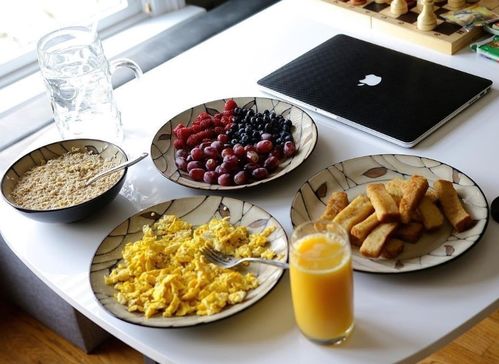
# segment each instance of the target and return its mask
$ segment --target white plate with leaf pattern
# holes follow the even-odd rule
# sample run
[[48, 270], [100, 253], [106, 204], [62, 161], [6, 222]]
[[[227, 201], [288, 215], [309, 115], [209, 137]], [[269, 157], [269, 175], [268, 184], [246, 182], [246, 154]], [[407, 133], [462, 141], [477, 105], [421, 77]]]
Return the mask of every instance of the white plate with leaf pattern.
[[104, 278], [122, 259], [122, 251], [125, 244], [141, 239], [143, 234], [142, 227], [153, 223], [166, 214], [174, 215], [193, 225], [200, 225], [206, 223], [213, 218], [229, 217], [230, 224], [247, 226], [250, 233], [258, 233], [270, 225], [276, 228], [268, 238], [270, 248], [276, 252], [279, 260], [286, 263], [288, 256], [288, 246], [286, 234], [279, 222], [266, 211], [248, 202], [232, 198], [217, 196], [197, 196], [177, 199], [158, 204], [142, 211], [128, 218], [110, 232], [100, 245], [93, 258], [90, 270], [90, 281], [94, 294], [102, 306], [113, 315], [128, 322], [145, 326], [166, 328], [171, 327], [186, 327], [216, 321], [233, 315], [249, 307], [260, 300], [273, 289], [283, 275], [283, 270], [263, 264], [252, 264], [247, 267], [240, 268], [242, 272], [251, 272], [256, 275], [260, 285], [249, 292], [242, 302], [225, 307], [222, 311], [216, 314], [204, 316], [192, 315], [181, 317], [163, 317], [157, 315], [146, 319], [143, 313], [129, 312], [126, 306], [118, 303], [114, 297], [115, 291], [113, 287], [105, 284]]
[[458, 170], [442, 162], [418, 156], [390, 154], [382, 154], [355, 158], [338, 163], [324, 169], [305, 182], [296, 194], [292, 204], [291, 215], [293, 227], [306, 221], [319, 218], [325, 207], [328, 196], [334, 191], [346, 191], [350, 200], [360, 193], [365, 193], [366, 186], [371, 183], [382, 182], [395, 178], [407, 178], [416, 174], [426, 177], [431, 185], [434, 180], [441, 179], [452, 181], [462, 200], [465, 208], [476, 222], [473, 227], [461, 233], [454, 231], [448, 222], [440, 229], [432, 233], [425, 233], [417, 243], [412, 244], [406, 243], [403, 252], [395, 259], [371, 259], [361, 256], [356, 247], [352, 251], [354, 269], [358, 271], [381, 273], [397, 273], [415, 271], [433, 267], [451, 261], [466, 252], [480, 240], [487, 226], [489, 213], [487, 201], [479, 186], [470, 178]]
[[285, 159], [279, 166], [276, 171], [272, 173], [265, 179], [241, 185], [224, 186], [196, 181], [190, 178], [188, 174], [178, 169], [175, 163], [175, 149], [173, 145], [174, 136], [173, 131], [176, 126], [181, 123], [186, 126], [190, 126], [201, 112], [206, 112], [213, 115], [223, 111], [225, 103], [228, 99], [220, 99], [201, 104], [188, 109], [171, 119], [159, 129], [153, 139], [150, 154], [155, 166], [162, 175], [172, 181], [181, 185], [193, 188], [207, 190], [231, 190], [252, 187], [277, 179], [287, 174], [302, 164], [312, 153], [317, 143], [317, 127], [312, 118], [302, 109], [292, 104], [276, 99], [261, 97], [234, 97], [233, 99], [240, 108], [252, 109], [256, 112], [262, 112], [267, 109], [292, 121], [293, 125], [292, 135], [296, 145], [297, 151], [293, 157]]

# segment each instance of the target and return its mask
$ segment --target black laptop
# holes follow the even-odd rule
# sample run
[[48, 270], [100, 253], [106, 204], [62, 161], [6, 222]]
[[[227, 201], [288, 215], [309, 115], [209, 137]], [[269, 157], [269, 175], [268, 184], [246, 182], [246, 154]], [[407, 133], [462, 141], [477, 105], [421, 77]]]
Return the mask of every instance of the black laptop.
[[405, 147], [412, 147], [422, 140], [458, 113], [486, 94], [492, 85], [492, 81], [344, 35], [337, 35], [258, 81], [265, 91], [341, 122]]

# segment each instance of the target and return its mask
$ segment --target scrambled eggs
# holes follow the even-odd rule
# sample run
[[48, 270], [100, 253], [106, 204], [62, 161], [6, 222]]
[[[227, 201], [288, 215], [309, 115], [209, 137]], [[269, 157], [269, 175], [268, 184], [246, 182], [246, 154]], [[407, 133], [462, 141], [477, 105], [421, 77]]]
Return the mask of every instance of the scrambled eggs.
[[227, 218], [221, 219], [213, 219], [207, 223], [196, 228], [173, 215], [165, 215], [151, 226], [143, 226], [143, 238], [138, 241], [126, 244], [123, 251], [123, 260], [105, 279], [106, 284], [113, 285], [117, 292], [115, 296], [119, 303], [127, 305], [129, 311], [143, 312], [148, 318], [160, 312], [164, 317], [192, 315], [210, 315], [220, 312], [226, 305], [239, 303], [245, 298], [247, 291], [258, 286], [258, 279], [251, 273], [243, 274], [235, 270], [222, 268], [207, 262], [200, 252], [201, 248], [208, 244], [225, 253], [241, 257], [255, 256], [271, 259], [277, 254], [266, 247], [268, 237], [275, 228], [268, 227], [258, 234], [250, 234], [245, 226], [232, 226]]

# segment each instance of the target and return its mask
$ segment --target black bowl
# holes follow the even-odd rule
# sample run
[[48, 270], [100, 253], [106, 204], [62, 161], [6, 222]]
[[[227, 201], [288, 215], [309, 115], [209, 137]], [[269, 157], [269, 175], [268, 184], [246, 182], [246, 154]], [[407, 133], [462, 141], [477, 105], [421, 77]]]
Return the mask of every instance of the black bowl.
[[88, 216], [97, 211], [102, 207], [113, 200], [118, 194], [122, 187], [126, 178], [127, 168], [125, 168], [122, 175], [118, 181], [99, 195], [91, 199], [78, 204], [63, 208], [42, 210], [36, 210], [27, 208], [20, 206], [13, 201], [11, 194], [19, 180], [25, 173], [34, 167], [46, 163], [49, 159], [54, 159], [76, 148], [80, 150], [98, 154], [107, 159], [115, 159], [117, 163], [122, 163], [128, 160], [126, 154], [121, 148], [116, 145], [106, 141], [91, 139], [74, 139], [55, 142], [34, 150], [20, 158], [8, 168], [1, 181], [1, 191], [4, 198], [10, 205], [26, 216], [35, 220], [44, 222], [65, 223], [73, 222]]

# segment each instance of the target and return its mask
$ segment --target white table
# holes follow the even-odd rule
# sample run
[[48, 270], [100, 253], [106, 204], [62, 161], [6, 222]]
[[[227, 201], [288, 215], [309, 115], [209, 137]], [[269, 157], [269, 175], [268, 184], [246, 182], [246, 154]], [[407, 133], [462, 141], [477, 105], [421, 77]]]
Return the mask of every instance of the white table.
[[[287, 274], [270, 294], [251, 308], [226, 320], [204, 326], [180, 329], [156, 329], [132, 325], [113, 317], [98, 304], [91, 290], [88, 277], [91, 259], [100, 242], [114, 226], [138, 210], [165, 200], [203, 193], [174, 184], [160, 175], [149, 159], [131, 168], [120, 196], [98, 214], [81, 222], [67, 225], [38, 223], [20, 215], [2, 201], [0, 205], [0, 231], [12, 250], [36, 275], [70, 304], [115, 336], [156, 361], [180, 363], [287, 362], [321, 363], [328, 362], [360, 363], [412, 361], [423, 358], [469, 328], [499, 306], [498, 225], [491, 220], [483, 239], [466, 254], [453, 262], [430, 270], [400, 275], [381, 275], [355, 273], [355, 304], [356, 328], [350, 340], [341, 347], [332, 348], [314, 345], [301, 336], [294, 322]], [[446, 162], [472, 177], [481, 186], [490, 204], [498, 192], [499, 170], [497, 163], [498, 105], [499, 66], [466, 50], [454, 56], [448, 56], [375, 32], [355, 28], [357, 24], [342, 24], [333, 7], [318, 0], [284, 0], [147, 73], [140, 82], [133, 81], [117, 91], [127, 131], [126, 150], [132, 156], [149, 149], [153, 135], [164, 122], [186, 108], [205, 101], [230, 96], [264, 95], [255, 82], [261, 77], [337, 33], [343, 33], [491, 79], [495, 82], [491, 93], [466, 110], [413, 149], [404, 149], [312, 113], [319, 127], [318, 147], [306, 163], [284, 179], [252, 190], [225, 194], [253, 202], [270, 212], [290, 231], [289, 208], [295, 192], [308, 177], [326, 166], [345, 159], [374, 153], [404, 153], [421, 155]], [[1, 157], [2, 172], [20, 153], [58, 138], [52, 126], [28, 145], [20, 144]]]

